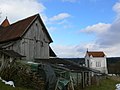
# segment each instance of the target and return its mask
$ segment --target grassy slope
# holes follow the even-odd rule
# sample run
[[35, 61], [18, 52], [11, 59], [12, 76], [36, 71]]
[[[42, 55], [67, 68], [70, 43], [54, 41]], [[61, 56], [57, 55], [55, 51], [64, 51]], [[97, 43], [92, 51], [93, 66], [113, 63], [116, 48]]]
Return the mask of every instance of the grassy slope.
[[6, 85], [4, 83], [0, 82], [0, 90], [31, 90], [29, 89], [21, 88], [17, 87], [13, 88], [12, 86]]
[[101, 82], [99, 86], [93, 86], [95, 85], [88, 87], [85, 89], [83, 90], [115, 90], [115, 85], [118, 83], [120, 83], [120, 81], [114, 80], [110, 78], [109, 79], [103, 80]]

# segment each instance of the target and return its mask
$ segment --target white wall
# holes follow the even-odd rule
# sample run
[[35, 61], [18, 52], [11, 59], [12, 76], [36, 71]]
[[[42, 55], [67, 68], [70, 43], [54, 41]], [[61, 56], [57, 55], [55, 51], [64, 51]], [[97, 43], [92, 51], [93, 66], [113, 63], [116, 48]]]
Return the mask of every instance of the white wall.
[[[85, 57], [85, 61], [86, 67], [90, 66], [88, 67], [91, 68], [101, 71], [102, 73], [106, 73], [107, 74], [108, 73], [107, 69], [106, 56], [104, 57], [94, 57], [90, 56], [90, 58], [87, 53]], [[89, 62], [89, 66], [87, 61], [87, 59]], [[96, 66], [96, 64], [97, 64], [97, 65]]]

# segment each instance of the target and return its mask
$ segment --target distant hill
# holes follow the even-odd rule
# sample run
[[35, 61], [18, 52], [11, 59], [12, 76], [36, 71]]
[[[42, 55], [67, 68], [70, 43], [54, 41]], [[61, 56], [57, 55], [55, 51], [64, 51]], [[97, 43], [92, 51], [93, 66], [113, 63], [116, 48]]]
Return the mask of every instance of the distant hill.
[[116, 63], [120, 61], [120, 57], [108, 57], [107, 60], [108, 65], [109, 64], [114, 63]]
[[108, 73], [111, 74], [120, 74], [120, 57], [109, 57], [108, 59], [107, 57], [107, 61]]
[[[120, 74], [120, 57], [107, 57], [107, 61], [108, 73], [111, 74]], [[68, 60], [72, 61], [81, 65], [85, 64], [85, 59], [83, 58], [63, 58], [61, 59]]]

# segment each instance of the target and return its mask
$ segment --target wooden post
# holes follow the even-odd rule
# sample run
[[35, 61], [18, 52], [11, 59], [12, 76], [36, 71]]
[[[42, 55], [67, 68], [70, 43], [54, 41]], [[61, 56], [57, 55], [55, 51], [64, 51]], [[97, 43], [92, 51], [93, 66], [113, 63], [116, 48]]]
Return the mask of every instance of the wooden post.
[[88, 79], [87, 72], [85, 72], [85, 85], [86, 87], [88, 83]]
[[74, 90], [74, 86], [73, 81], [71, 75], [70, 78], [72, 90]]
[[86, 87], [85, 86], [85, 84], [84, 79], [85, 81], [84, 76], [84, 72], [82, 72], [82, 88]]
[[56, 83], [55, 90], [57, 90], [58, 85], [59, 81], [59, 77]]
[[91, 84], [91, 72], [88, 72], [89, 84], [90, 86]]
[[1, 54], [1, 65], [0, 72], [4, 67], [4, 54]]
[[77, 88], [78, 86], [78, 72], [77, 74]]

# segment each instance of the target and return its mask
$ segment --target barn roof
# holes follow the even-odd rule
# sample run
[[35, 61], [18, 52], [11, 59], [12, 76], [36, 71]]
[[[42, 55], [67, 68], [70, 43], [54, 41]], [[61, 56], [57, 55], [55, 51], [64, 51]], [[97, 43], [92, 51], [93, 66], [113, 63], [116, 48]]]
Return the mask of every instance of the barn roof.
[[[52, 40], [45, 26], [42, 21], [42, 20], [39, 15], [40, 14], [36, 14], [36, 15], [31, 16], [27, 18], [14, 23], [10, 25], [3, 28], [0, 28], [0, 43], [3, 43], [8, 41], [17, 40], [21, 38], [28, 30], [32, 24], [33, 24], [36, 19], [39, 19], [40, 22], [43, 27], [43, 29], [42, 30], [46, 33], [48, 38], [49, 38], [50, 42], [52, 42]], [[4, 25], [4, 21], [7, 22], [7, 20], [4, 20], [1, 26]]]
[[104, 57], [105, 56], [104, 52], [100, 51], [95, 51], [97, 52], [93, 51], [87, 51], [87, 53], [89, 56], [98, 57]]
[[3, 28], [0, 24], [0, 29], [2, 29]]
[[6, 16], [6, 19], [2, 22], [1, 26], [4, 27], [6, 27], [10, 25], [9, 21], [8, 20]]

